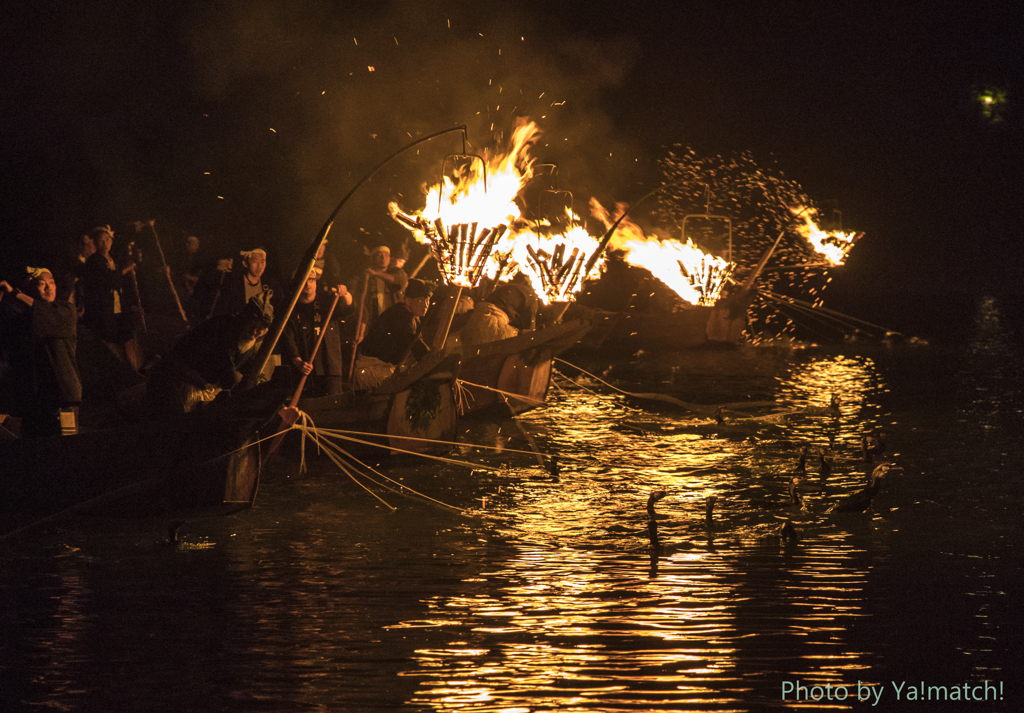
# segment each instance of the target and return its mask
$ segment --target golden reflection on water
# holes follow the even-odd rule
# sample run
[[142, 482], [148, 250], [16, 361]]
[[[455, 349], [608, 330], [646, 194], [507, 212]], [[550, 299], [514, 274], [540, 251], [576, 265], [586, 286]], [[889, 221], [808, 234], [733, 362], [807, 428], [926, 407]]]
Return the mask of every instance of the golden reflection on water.
[[[424, 679], [414, 702], [445, 710], [594, 710], [688, 706], [703, 710], [744, 710], [749, 698], [778, 699], [773, 687], [784, 678], [799, 677], [810, 683], [843, 683], [870, 666], [863, 651], [850, 648], [845, 635], [852, 622], [867, 616], [865, 591], [870, 561], [863, 541], [822, 514], [834, 497], [862, 486], [867, 474], [852, 464], [864, 425], [853, 421], [885, 389], [870, 359], [838, 357], [801, 364], [777, 378], [777, 400], [799, 415], [781, 422], [761, 421], [720, 425], [704, 415], [646, 410], [618, 397], [580, 391], [563, 394], [554, 408], [531, 413], [523, 418], [565, 462], [559, 479], [532, 471], [494, 496], [486, 513], [499, 534], [516, 545], [516, 555], [483, 576], [488, 595], [443, 597], [426, 600], [428, 622], [453, 622], [451, 644], [417, 650], [417, 668], [407, 674]], [[805, 511], [787, 510], [785, 493], [799, 442], [825, 448], [829, 427], [837, 434], [835, 480], [820, 491], [807, 494]], [[660, 547], [654, 550], [647, 533], [646, 497], [655, 488], [670, 492], [657, 506]], [[776, 530], [786, 518], [800, 524], [801, 540], [795, 544], [781, 541]], [[857, 522], [871, 537], [884, 539], [888, 527], [869, 513]], [[709, 535], [704, 524], [704, 502], [712, 493], [721, 500], [715, 511], [716, 529]], [[836, 423], [822, 412], [834, 392], [844, 398], [843, 419]]]

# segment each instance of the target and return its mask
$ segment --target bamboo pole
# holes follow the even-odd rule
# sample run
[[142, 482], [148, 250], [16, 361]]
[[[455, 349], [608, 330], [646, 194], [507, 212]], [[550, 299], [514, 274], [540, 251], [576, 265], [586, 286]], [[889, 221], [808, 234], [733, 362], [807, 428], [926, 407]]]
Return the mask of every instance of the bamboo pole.
[[361, 339], [361, 331], [364, 321], [364, 316], [365, 302], [368, 290], [369, 281], [372, 276], [368, 269], [365, 274], [360, 299], [356, 327], [353, 342], [352, 354], [347, 377], [347, 381], [351, 384], [354, 374], [355, 362], [357, 357], [358, 349]]
[[171, 271], [164, 254], [158, 234], [155, 228], [155, 220], [149, 220], [148, 224], [154, 238], [160, 260], [176, 303], [176, 305], [183, 320], [187, 323], [188, 319], [171, 276]]
[[466, 126], [462, 125], [441, 131], [421, 138], [399, 149], [373, 168], [343, 197], [304, 254], [291, 289], [290, 298], [283, 309], [276, 315], [270, 330], [264, 339], [254, 360], [252, 370], [243, 380], [239, 387], [243, 389], [252, 388], [265, 368], [287, 322], [302, 292], [305, 282], [315, 263], [316, 257], [323, 245], [337, 215], [355, 192], [381, 169], [404, 152], [420, 144], [453, 131], [462, 131], [464, 145], [466, 141]]
[[[281, 409], [279, 413], [283, 425], [292, 426], [298, 418], [298, 411], [297, 406], [309, 374], [303, 374], [299, 381], [293, 394], [287, 406]], [[331, 318], [341, 297], [340, 293], [336, 293], [315, 345], [310, 356], [310, 364], [314, 364], [317, 353], [329, 328]], [[268, 455], [274, 454], [288, 429], [282, 428], [272, 441], [268, 449]]]

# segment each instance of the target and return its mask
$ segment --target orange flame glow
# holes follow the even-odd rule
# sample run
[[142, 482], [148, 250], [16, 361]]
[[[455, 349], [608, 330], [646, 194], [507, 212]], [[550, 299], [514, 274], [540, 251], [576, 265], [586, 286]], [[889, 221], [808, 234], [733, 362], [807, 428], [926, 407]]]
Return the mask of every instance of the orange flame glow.
[[844, 264], [847, 256], [853, 245], [861, 235], [857, 233], [848, 233], [837, 231], [825, 231], [820, 228], [815, 221], [818, 212], [812, 208], [797, 207], [791, 209], [795, 215], [803, 219], [803, 223], [796, 227], [798, 232], [805, 237], [816, 252], [825, 258], [830, 265], [837, 266]]
[[529, 147], [541, 132], [534, 122], [518, 119], [508, 149], [503, 152], [485, 152], [485, 158], [472, 160], [455, 170], [455, 175], [443, 175], [441, 182], [427, 189], [424, 209], [416, 214], [403, 213], [394, 202], [389, 207], [392, 217], [412, 232], [419, 241], [429, 243], [443, 275], [449, 284], [472, 287], [483, 273], [495, 277], [508, 262], [511, 249], [506, 229], [522, 215], [515, 198], [532, 175], [533, 158], [529, 156]]
[[[722, 258], [703, 252], [688, 239], [685, 244], [674, 240], [663, 241], [646, 236], [641, 228], [627, 218], [621, 221], [610, 243], [614, 247], [628, 252], [625, 259], [628, 264], [647, 269], [685, 301], [693, 305], [706, 306], [715, 304], [721, 295], [722, 289], [735, 266]], [[592, 199], [591, 204], [593, 215], [601, 220], [610, 228], [614, 221], [608, 213], [597, 201]], [[618, 215], [625, 211], [625, 206], [621, 204], [617, 205]]]
[[514, 237], [511, 256], [520, 272], [528, 277], [536, 293], [544, 304], [571, 300], [587, 277], [596, 277], [599, 269], [597, 264], [588, 274], [584, 274], [586, 262], [598, 247], [600, 241], [588, 234], [571, 210], [567, 210], [568, 226], [562, 234], [542, 235], [532, 228], [517, 232]]

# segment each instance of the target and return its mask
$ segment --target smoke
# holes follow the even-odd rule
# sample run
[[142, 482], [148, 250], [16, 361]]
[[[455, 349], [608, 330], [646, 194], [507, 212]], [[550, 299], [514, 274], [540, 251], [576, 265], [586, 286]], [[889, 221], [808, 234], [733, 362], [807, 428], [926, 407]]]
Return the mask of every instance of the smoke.
[[[538, 161], [558, 165], [554, 181], [561, 190], [588, 192], [631, 180], [627, 172], [609, 169], [608, 154], [637, 158], [638, 148], [623, 143], [604, 108], [627, 78], [638, 47], [630, 40], [601, 41], [535, 15], [490, 2], [467, 11], [464, 4], [400, 2], [356, 12], [316, 0], [260, 0], [256, 2], [219, 2], [198, 7], [184, 20], [183, 29], [196, 71], [196, 92], [219, 136], [220, 155], [210, 157], [225, 182], [211, 181], [211, 190], [246, 214], [262, 214], [258, 224], [276, 227], [276, 235], [266, 237], [288, 252], [305, 246], [345, 193], [375, 165], [407, 143], [444, 129], [466, 125], [470, 154], [507, 141], [517, 116], [537, 121], [545, 134], [534, 151]], [[346, 207], [331, 230], [332, 247], [344, 243], [348, 249], [400, 237], [385, 208], [390, 199], [412, 209], [422, 208], [422, 185], [436, 181], [445, 155], [463, 152], [461, 134], [454, 133], [425, 144], [385, 167]]]

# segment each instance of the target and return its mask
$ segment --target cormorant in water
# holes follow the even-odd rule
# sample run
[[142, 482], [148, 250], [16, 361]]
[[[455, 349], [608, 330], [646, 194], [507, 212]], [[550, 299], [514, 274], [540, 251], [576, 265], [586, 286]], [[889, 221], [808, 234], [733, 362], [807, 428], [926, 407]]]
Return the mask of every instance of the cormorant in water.
[[833, 417], [833, 418], [838, 420], [841, 416], [840, 406], [842, 402], [837, 393], [832, 393], [830, 401], [829, 410]]
[[876, 429], [873, 433], [862, 436], [862, 446], [863, 460], [868, 463], [872, 463], [875, 458], [881, 458], [885, 451], [885, 444], [882, 429]]
[[881, 489], [884, 478], [890, 474], [902, 473], [902, 469], [889, 463], [882, 463], [874, 469], [868, 486], [857, 492], [841, 499], [826, 511], [827, 513], [838, 512], [863, 512], [869, 507], [874, 497]]
[[648, 524], [648, 530], [650, 542], [652, 549], [657, 548], [661, 545], [658, 535], [658, 529], [656, 519], [656, 515], [654, 507], [655, 503], [667, 496], [667, 492], [663, 490], [656, 490], [651, 493], [647, 502]]
[[821, 454], [821, 461], [818, 472], [821, 478], [824, 479], [831, 475], [833, 468], [832, 464], [826, 460], [824, 449]]
[[560, 476], [559, 460], [557, 454], [550, 457], [549, 465], [548, 469], [551, 476], [556, 479]]
[[713, 517], [713, 512], [714, 506], [717, 501], [717, 496], [709, 496], [706, 501], [705, 528], [708, 533], [722, 532], [727, 529], [723, 523], [716, 522]]
[[809, 446], [806, 444], [804, 444], [796, 468], [796, 472], [801, 475], [806, 474], [806, 462]]
[[788, 540], [794, 542], [798, 539], [797, 531], [791, 520], [787, 520], [779, 529], [779, 535], [784, 542]]
[[798, 509], [803, 509], [804, 505], [803, 504], [802, 497], [797, 488], [797, 478], [793, 477], [790, 481], [789, 490], [789, 505]]

